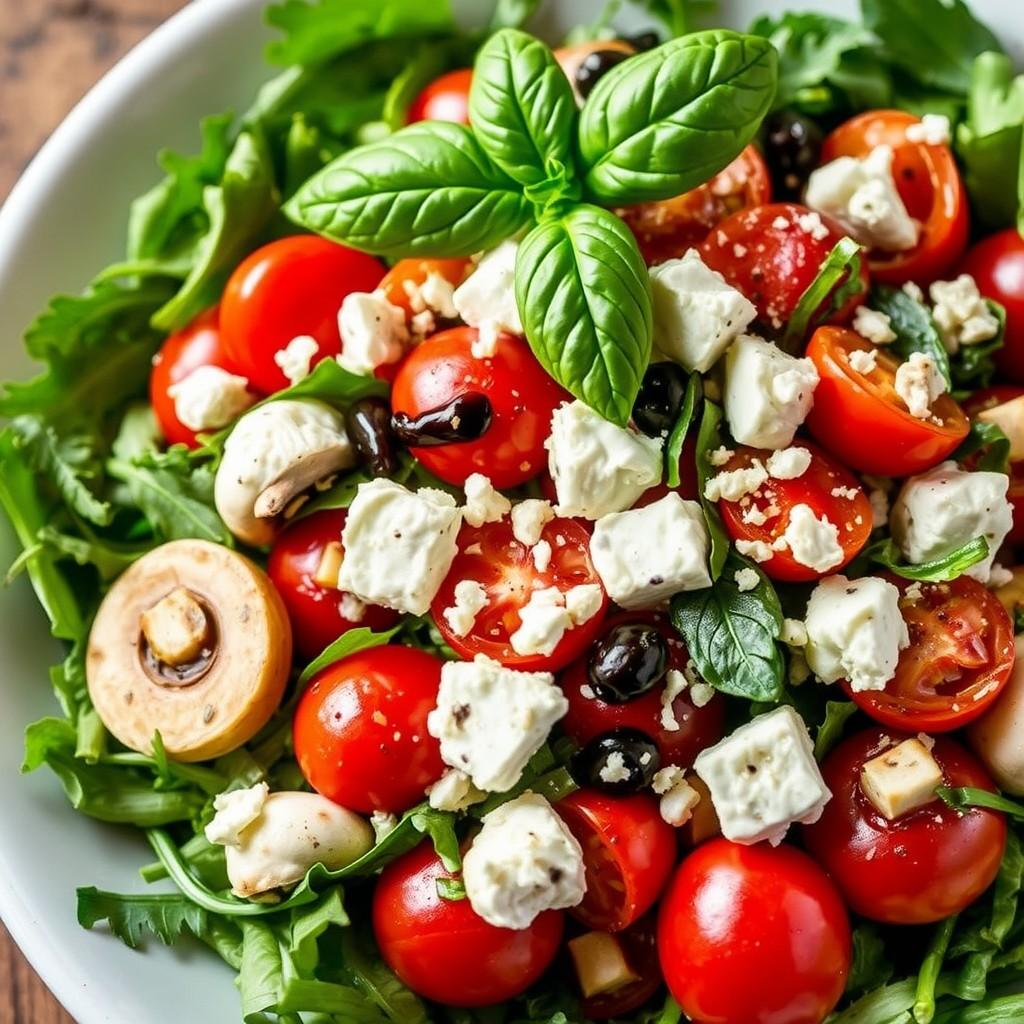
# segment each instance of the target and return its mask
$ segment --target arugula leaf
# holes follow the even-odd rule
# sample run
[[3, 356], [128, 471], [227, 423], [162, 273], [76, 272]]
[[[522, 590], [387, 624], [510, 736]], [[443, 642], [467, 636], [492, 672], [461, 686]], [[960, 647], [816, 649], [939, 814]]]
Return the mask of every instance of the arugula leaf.
[[101, 581], [110, 582], [153, 546], [149, 543], [140, 545], [120, 543], [98, 539], [94, 534], [81, 537], [61, 532], [50, 526], [44, 526], [38, 531], [32, 544], [25, 548], [8, 571], [7, 580], [13, 579], [43, 549], [58, 557], [71, 559], [81, 566], [91, 565], [96, 569]]
[[705, 399], [703, 415], [696, 441], [696, 465], [700, 500], [711, 543], [709, 566], [712, 579], [717, 580], [721, 575], [729, 553], [730, 543], [716, 505], [705, 497], [706, 484], [714, 472], [709, 455], [722, 445], [720, 426], [722, 418], [722, 408], [715, 403]]
[[671, 488], [680, 487], [680, 462], [683, 446], [695, 413], [697, 404], [703, 394], [702, 380], [699, 373], [692, 373], [689, 378], [680, 412], [667, 440], [665, 452], [666, 462], [666, 483]]
[[417, 996], [402, 984], [395, 974], [384, 964], [369, 941], [363, 942], [353, 929], [346, 929], [341, 938], [341, 947], [343, 967], [352, 985], [360, 991], [385, 1014], [388, 1019], [398, 1024], [428, 1024], [429, 1019], [423, 1004]]
[[324, 668], [354, 653], [388, 643], [402, 627], [397, 626], [391, 630], [385, 632], [377, 633], [365, 627], [360, 627], [349, 630], [334, 641], [303, 670], [298, 680], [298, 687], [302, 688], [315, 675]]
[[598, 207], [580, 204], [560, 218], [541, 222], [521, 243], [517, 252], [515, 283], [517, 303], [528, 341], [539, 361], [560, 384], [607, 419], [623, 427], [628, 422], [651, 353], [653, 312], [649, 275], [632, 233], [617, 216]]
[[961, 576], [967, 569], [986, 558], [989, 553], [989, 544], [982, 535], [967, 542], [944, 556], [919, 564], [903, 564], [901, 551], [891, 538], [882, 538], [869, 545], [861, 554], [868, 559], [884, 566], [890, 571], [906, 579], [930, 582], [948, 582]]
[[181, 895], [175, 894], [124, 895], [101, 891], [92, 886], [77, 889], [77, 919], [82, 928], [91, 929], [101, 921], [107, 922], [111, 932], [133, 950], [139, 946], [143, 933], [147, 931], [157, 936], [164, 945], [172, 945], [186, 932], [200, 937], [206, 928], [207, 915], [202, 909]]
[[[689, 652], [703, 678], [717, 690], [753, 701], [778, 701], [782, 694], [785, 666], [776, 641], [780, 636], [783, 616], [777, 595], [769, 580], [757, 566], [731, 553], [723, 574], [711, 588], [678, 594], [671, 603], [671, 622], [684, 638]], [[735, 571], [752, 568], [760, 580], [754, 589], [742, 592], [734, 580]]]
[[346, 928], [352, 923], [344, 907], [341, 886], [335, 886], [325, 892], [321, 899], [311, 907], [296, 908], [291, 914], [289, 942], [289, 951], [300, 971], [311, 973], [317, 965], [319, 958], [316, 941], [331, 927]]
[[414, 828], [422, 834], [430, 837], [437, 853], [446, 869], [452, 872], [459, 872], [463, 868], [458, 837], [455, 831], [455, 815], [447, 812], [436, 810], [427, 806], [414, 811], [411, 820]]
[[881, 936], [877, 925], [861, 921], [854, 927], [852, 933], [853, 956], [845, 992], [848, 996], [867, 992], [885, 985], [890, 981], [894, 972], [894, 966], [886, 948], [885, 940]]
[[821, 265], [815, 277], [801, 295], [785, 329], [782, 347], [791, 352], [801, 348], [809, 332], [819, 325], [844, 306], [849, 299], [860, 290], [863, 247], [849, 237], [843, 237], [835, 245]]
[[969, 433], [959, 447], [951, 454], [950, 458], [959, 462], [980, 451], [984, 453], [977, 461], [976, 468], [980, 470], [1009, 473], [1010, 440], [997, 424], [972, 419]]
[[950, 360], [928, 307], [898, 288], [882, 284], [872, 285], [868, 306], [890, 317], [890, 327], [897, 337], [890, 346], [904, 361], [914, 352], [920, 352], [931, 357], [945, 379], [948, 387], [952, 386]]

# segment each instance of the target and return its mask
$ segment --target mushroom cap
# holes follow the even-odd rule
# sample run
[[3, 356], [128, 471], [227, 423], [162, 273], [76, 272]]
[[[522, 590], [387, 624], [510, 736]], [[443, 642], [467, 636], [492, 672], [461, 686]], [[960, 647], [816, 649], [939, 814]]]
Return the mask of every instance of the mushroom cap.
[[[128, 748], [150, 754], [154, 731], [159, 730], [168, 756], [179, 761], [194, 762], [218, 757], [245, 744], [266, 724], [281, 702], [288, 680], [292, 658], [292, 631], [283, 602], [264, 572], [244, 556], [225, 547], [200, 540], [180, 540], [161, 545], [138, 560], [117, 579], [102, 602], [90, 633], [86, 662], [87, 685], [94, 707], [108, 730]], [[180, 677], [162, 671], [145, 642], [141, 627], [141, 615], [179, 587], [187, 589], [201, 604], [211, 623], [212, 654]]]
[[282, 510], [292, 498], [320, 480], [354, 463], [354, 454], [345, 429], [342, 415], [326, 404], [312, 399], [280, 399], [257, 407], [240, 418], [225, 443], [222, 460], [216, 474], [214, 495], [217, 511], [231, 532], [242, 541], [253, 546], [265, 545], [273, 540], [276, 530], [272, 517]]

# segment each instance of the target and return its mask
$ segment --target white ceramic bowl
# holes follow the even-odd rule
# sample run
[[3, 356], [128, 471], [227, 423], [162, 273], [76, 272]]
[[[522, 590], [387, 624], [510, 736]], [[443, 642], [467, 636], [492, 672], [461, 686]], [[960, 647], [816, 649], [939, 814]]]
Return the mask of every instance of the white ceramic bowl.
[[[121, 256], [128, 201], [156, 180], [154, 154], [165, 145], [191, 152], [197, 145], [197, 122], [203, 114], [247, 107], [257, 85], [271, 73], [260, 57], [267, 33], [260, 21], [264, 0], [196, 0], [144, 41], [90, 92], [59, 128], [23, 176], [0, 213], [0, 379], [26, 375], [30, 368], [19, 342], [22, 330], [55, 292], [77, 290], [101, 267]], [[55, 779], [44, 770], [26, 779], [18, 776], [24, 725], [56, 710], [47, 675], [49, 665], [61, 657], [25, 579], [0, 592], [0, 648], [5, 654], [0, 721], [0, 915], [38, 972], [80, 1024], [223, 1024], [241, 1018], [231, 971], [197, 945], [168, 950], [151, 941], [146, 954], [133, 953], [101, 931], [85, 932], [75, 921], [75, 887], [92, 884], [117, 891], [143, 890], [136, 868], [150, 858], [144, 842], [130, 830], [101, 825], [71, 811]], [[840, 14], [855, 7], [853, 1], [724, 0], [718, 23], [744, 26], [755, 13], [785, 7], [821, 7]], [[1024, 52], [1024, 30], [1015, 14], [1020, 0], [974, 0], [973, 7], [1002, 33], [1019, 58]], [[551, 39], [568, 26], [594, 18], [604, 0], [548, 0]], [[8, 565], [17, 549], [6, 522], [0, 515], [0, 565]], [[490, 8], [490, 0], [457, 0], [456, 6], [468, 17]], [[627, 9], [620, 20], [625, 27], [648, 25], [650, 19]]]

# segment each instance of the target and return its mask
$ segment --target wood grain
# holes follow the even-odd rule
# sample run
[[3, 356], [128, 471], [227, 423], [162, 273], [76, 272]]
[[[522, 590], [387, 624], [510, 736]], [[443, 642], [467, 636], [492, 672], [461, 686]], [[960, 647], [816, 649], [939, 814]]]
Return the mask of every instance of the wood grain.
[[[186, 0], [0, 0], [0, 200], [4, 199], [30, 159], [69, 110], [118, 58], [171, 14], [183, 6]], [[72, 1018], [61, 1008], [23, 958], [0, 923], [0, 1024], [75, 1024]]]

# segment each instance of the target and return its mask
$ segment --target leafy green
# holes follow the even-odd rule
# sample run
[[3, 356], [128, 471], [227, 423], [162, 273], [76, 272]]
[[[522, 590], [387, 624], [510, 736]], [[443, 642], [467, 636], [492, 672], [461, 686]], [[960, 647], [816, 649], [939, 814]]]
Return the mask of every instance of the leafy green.
[[541, 0], [497, 0], [489, 25], [489, 31], [494, 32], [506, 28], [521, 28], [532, 16], [540, 5]]
[[703, 391], [700, 373], [692, 373], [688, 380], [683, 402], [679, 414], [667, 440], [665, 448], [667, 485], [671, 488], [680, 487], [680, 461], [684, 443], [695, 414], [698, 401], [702, 396]]
[[957, 921], [955, 914], [937, 924], [933, 930], [933, 934], [918, 974], [914, 1005], [912, 1009], [913, 1016], [917, 1024], [930, 1024], [934, 1018], [936, 1009], [936, 987]]
[[851, 238], [845, 237], [837, 242], [821, 265], [815, 277], [801, 295], [786, 325], [782, 346], [791, 352], [801, 348], [810, 332], [844, 306], [851, 297], [859, 291], [863, 248]]
[[816, 759], [820, 762], [840, 740], [847, 722], [857, 711], [857, 706], [850, 701], [827, 701], [825, 708], [825, 719], [817, 730], [814, 746], [814, 752]]
[[385, 1014], [388, 1019], [398, 1024], [429, 1024], [426, 1010], [420, 999], [401, 983], [375, 952], [369, 942], [361, 942], [356, 932], [350, 928], [342, 934], [341, 943], [343, 967], [352, 985], [360, 991]]
[[461, 871], [462, 863], [458, 839], [454, 827], [455, 818], [453, 814], [427, 807], [423, 807], [414, 812], [411, 820], [414, 828], [423, 835], [429, 836], [446, 870], [454, 872]]
[[915, 564], [903, 564], [900, 550], [891, 538], [882, 538], [866, 547], [862, 553], [868, 559], [884, 566], [890, 571], [906, 579], [931, 582], [947, 582], [961, 576], [967, 569], [986, 558], [989, 553], [989, 546], [983, 535], [969, 541], [945, 555], [929, 561]]
[[879, 932], [878, 926], [872, 923], [863, 922], [856, 925], [852, 932], [853, 957], [846, 987], [846, 995], [858, 995], [885, 985], [890, 981], [894, 972], [894, 967], [887, 952], [885, 940]]
[[948, 387], [952, 384], [950, 361], [930, 311], [926, 305], [909, 295], [902, 289], [882, 284], [875, 284], [872, 288], [868, 305], [889, 317], [891, 330], [897, 335], [891, 345], [892, 349], [905, 360], [914, 352], [920, 352], [930, 357], [945, 379]]
[[955, 810], [964, 811], [974, 807], [982, 807], [1000, 811], [1024, 822], [1024, 805], [996, 793], [973, 787], [943, 787], [936, 789], [936, 794], [942, 801]]
[[400, 626], [386, 632], [376, 633], [366, 627], [359, 627], [347, 631], [330, 644], [325, 650], [306, 666], [299, 678], [297, 685], [301, 688], [322, 669], [354, 653], [388, 643], [398, 631]]
[[991, 300], [986, 300], [986, 304], [999, 323], [996, 335], [991, 339], [977, 344], [961, 345], [957, 353], [951, 358], [950, 363], [953, 386], [958, 392], [969, 391], [989, 386], [994, 378], [996, 370], [993, 354], [1005, 344], [1006, 312], [1002, 305]]
[[705, 400], [703, 414], [696, 441], [696, 465], [700, 500], [711, 543], [709, 569], [713, 580], [717, 580], [723, 571], [730, 547], [730, 540], [726, 533], [716, 506], [705, 497], [706, 484], [714, 472], [710, 459], [711, 453], [723, 445], [720, 430], [723, 409], [715, 403]]
[[980, 470], [1009, 473], [1010, 440], [996, 423], [971, 420], [970, 431], [965, 439], [950, 457], [958, 462], [982, 451], [981, 457], [977, 460], [976, 468]]
[[718, 0], [642, 0], [642, 6], [652, 15], [660, 20], [673, 37], [682, 36], [694, 31], [698, 27], [697, 23], [713, 13]]
[[206, 927], [207, 913], [188, 899], [177, 894], [122, 895], [101, 891], [92, 886], [77, 889], [77, 916], [79, 924], [89, 930], [101, 921], [106, 921], [112, 933], [132, 949], [137, 948], [145, 931], [155, 935], [166, 945], [172, 945], [186, 932], [200, 937]]

